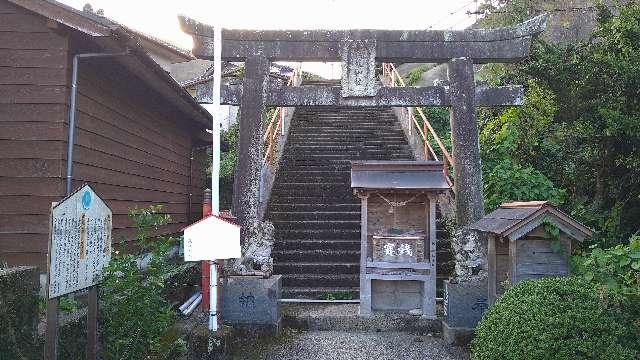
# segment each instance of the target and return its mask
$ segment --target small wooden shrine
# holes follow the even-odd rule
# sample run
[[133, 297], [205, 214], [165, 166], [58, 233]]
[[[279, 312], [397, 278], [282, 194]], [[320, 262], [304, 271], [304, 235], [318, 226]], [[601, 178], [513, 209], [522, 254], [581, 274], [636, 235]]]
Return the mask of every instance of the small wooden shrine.
[[352, 162], [351, 185], [355, 193], [361, 200], [361, 250], [360, 273], [360, 316], [369, 316], [374, 311], [409, 312], [431, 318], [435, 318], [436, 276], [436, 195], [441, 192], [451, 190], [451, 185], [444, 171], [443, 163], [434, 161], [419, 162], [413, 161], [364, 161]]
[[[593, 231], [545, 201], [533, 201], [529, 202], [520, 202], [504, 203], [500, 207], [468, 228], [488, 234], [488, 294], [489, 304], [493, 304], [499, 294], [504, 293], [507, 284], [514, 284], [523, 280], [554, 276], [565, 276], [569, 274], [569, 260], [573, 241], [581, 241], [593, 235]], [[558, 233], [554, 237], [548, 229], [557, 229]]]

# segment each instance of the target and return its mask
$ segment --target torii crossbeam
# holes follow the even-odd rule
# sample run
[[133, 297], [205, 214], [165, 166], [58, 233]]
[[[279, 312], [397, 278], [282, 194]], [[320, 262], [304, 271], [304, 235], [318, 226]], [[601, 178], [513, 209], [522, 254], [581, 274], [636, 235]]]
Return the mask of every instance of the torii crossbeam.
[[[243, 86], [222, 87], [222, 104], [241, 104], [238, 176], [236, 191], [243, 195], [236, 212], [243, 227], [250, 226], [257, 220], [258, 196], [252, 196], [258, 187], [261, 162], [260, 157], [262, 133], [260, 118], [266, 106], [450, 106], [456, 193], [456, 212], [458, 225], [463, 226], [481, 218], [483, 214], [483, 201], [479, 146], [475, 106], [521, 105], [523, 97], [522, 87], [475, 87], [473, 64], [518, 62], [528, 56], [533, 37], [545, 29], [547, 16], [542, 15], [510, 28], [451, 31], [420, 30], [410, 31], [362, 30], [333, 31], [329, 30], [287, 31], [222, 30], [222, 59], [228, 61], [245, 62], [245, 75]], [[271, 86], [269, 80], [269, 67], [271, 61], [341, 61], [343, 77], [340, 87], [301, 87]], [[448, 63], [448, 82], [442, 86], [394, 88], [378, 86], [375, 69], [377, 62]], [[194, 56], [205, 59], [213, 59], [213, 27], [181, 16], [180, 21], [183, 30], [194, 37]]]

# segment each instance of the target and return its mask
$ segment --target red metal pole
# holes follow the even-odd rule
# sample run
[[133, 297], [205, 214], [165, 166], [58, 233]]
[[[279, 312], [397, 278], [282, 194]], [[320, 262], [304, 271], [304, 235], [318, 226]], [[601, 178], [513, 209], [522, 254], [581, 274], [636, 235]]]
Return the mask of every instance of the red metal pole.
[[[209, 295], [210, 273], [210, 266], [209, 261], [201, 261], [201, 271], [202, 275], [201, 288], [202, 295], [201, 308], [203, 312], [209, 312], [209, 301], [210, 297]], [[207, 189], [204, 192], [204, 197], [202, 207], [203, 218], [212, 214], [212, 200], [211, 196], [212, 196], [211, 190]]]

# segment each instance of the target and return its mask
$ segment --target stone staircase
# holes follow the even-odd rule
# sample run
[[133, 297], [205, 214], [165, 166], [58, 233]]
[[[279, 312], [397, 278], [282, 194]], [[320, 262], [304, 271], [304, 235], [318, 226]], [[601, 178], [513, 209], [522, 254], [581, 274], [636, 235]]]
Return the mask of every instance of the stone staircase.
[[283, 298], [304, 298], [309, 299], [332, 298], [358, 298], [360, 246], [360, 201], [352, 193], [350, 186], [350, 160], [413, 160], [414, 156], [392, 110], [388, 108], [303, 107], [296, 109], [270, 198], [266, 218], [274, 224], [276, 231], [276, 239], [272, 255], [274, 259], [274, 273], [283, 275]]

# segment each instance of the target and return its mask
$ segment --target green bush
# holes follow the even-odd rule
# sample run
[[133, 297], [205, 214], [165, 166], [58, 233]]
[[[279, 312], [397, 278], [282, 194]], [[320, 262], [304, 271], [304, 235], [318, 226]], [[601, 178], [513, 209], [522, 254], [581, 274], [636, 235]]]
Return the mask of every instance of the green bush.
[[100, 288], [100, 305], [103, 343], [102, 358], [106, 360], [114, 359], [171, 359], [177, 357], [186, 350], [185, 343], [173, 328], [175, 321], [174, 312], [170, 304], [163, 296], [165, 275], [174, 268], [167, 260], [168, 250], [177, 242], [171, 237], [152, 237], [153, 233], [171, 220], [168, 215], [160, 213], [162, 206], [152, 206], [148, 208], [131, 210], [129, 214], [137, 227], [136, 245], [144, 251], [149, 251], [151, 257], [146, 268], [142, 269], [138, 264], [136, 256], [115, 251], [109, 264], [104, 271], [104, 275]]
[[620, 314], [620, 316], [635, 324], [636, 328], [636, 338], [640, 340], [640, 236], [636, 235], [630, 239], [629, 243], [625, 245], [621, 244], [607, 249], [602, 249], [596, 246], [592, 246], [589, 253], [573, 257], [572, 262], [572, 271], [593, 284], [598, 292], [608, 299], [607, 305], [610, 310]]
[[568, 278], [548, 278], [532, 281], [524, 281], [509, 289], [487, 312], [477, 327], [472, 345], [472, 360], [497, 359], [603, 359], [609, 360], [621, 359], [635, 359], [638, 345], [634, 339], [632, 325], [623, 321], [605, 308], [590, 283], [576, 277]]

